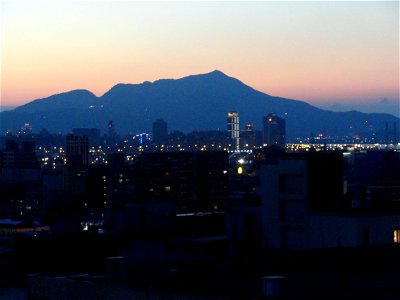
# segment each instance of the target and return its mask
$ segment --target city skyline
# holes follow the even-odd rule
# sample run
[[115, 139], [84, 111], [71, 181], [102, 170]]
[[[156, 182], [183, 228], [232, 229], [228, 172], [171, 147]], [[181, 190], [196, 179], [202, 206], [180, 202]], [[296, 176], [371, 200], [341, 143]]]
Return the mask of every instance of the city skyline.
[[241, 80], [246, 84], [267, 94], [306, 101], [314, 105], [338, 110], [353, 109], [376, 111], [385, 107], [392, 111], [397, 107], [399, 98], [398, 41], [399, 3], [394, 1], [350, 2], [180, 2], [54, 2], [1, 2], [2, 27], [1, 31], [2, 47], [2, 85], [1, 106], [16, 106], [41, 98], [75, 89], [88, 89], [99, 97], [117, 83], [138, 83], [166, 78], [179, 78], [192, 74], [204, 73], [217, 69]]

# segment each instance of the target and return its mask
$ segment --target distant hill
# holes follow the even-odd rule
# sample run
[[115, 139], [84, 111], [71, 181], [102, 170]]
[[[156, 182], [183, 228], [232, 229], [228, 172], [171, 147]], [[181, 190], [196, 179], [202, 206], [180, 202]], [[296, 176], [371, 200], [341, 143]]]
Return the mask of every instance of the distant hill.
[[10, 110], [15, 108], [15, 106], [0, 106], [0, 112]]
[[0, 126], [3, 133], [8, 129], [16, 130], [26, 122], [30, 123], [36, 133], [45, 127], [51, 132], [69, 133], [73, 127], [96, 127], [105, 132], [109, 120], [114, 120], [117, 132], [122, 134], [144, 132], [151, 132], [152, 122], [161, 117], [168, 122], [169, 130], [177, 129], [186, 132], [197, 130], [226, 130], [226, 116], [228, 111], [239, 111], [241, 129], [248, 122], [253, 122], [256, 129], [261, 129], [261, 117], [273, 111], [286, 119], [288, 137], [308, 136], [312, 133], [324, 132], [329, 135], [340, 136], [363, 133], [373, 130], [383, 137], [386, 121], [392, 126], [395, 121], [398, 127], [400, 119], [388, 114], [366, 114], [355, 111], [343, 112], [334, 112], [317, 108], [305, 102], [271, 96], [251, 88], [240, 81], [216, 70], [210, 73], [190, 76], [179, 79], [165, 79], [139, 84], [117, 84], [100, 98], [85, 90], [76, 90], [36, 100], [10, 111], [0, 112]]

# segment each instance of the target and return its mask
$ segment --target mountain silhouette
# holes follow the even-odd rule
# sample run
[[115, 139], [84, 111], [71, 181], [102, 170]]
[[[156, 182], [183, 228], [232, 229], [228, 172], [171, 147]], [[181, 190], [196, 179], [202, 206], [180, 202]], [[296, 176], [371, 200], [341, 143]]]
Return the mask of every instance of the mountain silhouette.
[[162, 117], [168, 124], [170, 130], [176, 129], [185, 132], [196, 130], [226, 130], [226, 116], [229, 111], [239, 111], [241, 130], [247, 122], [253, 122], [255, 129], [261, 129], [261, 117], [273, 111], [286, 119], [287, 136], [291, 138], [308, 136], [312, 133], [324, 132], [328, 135], [335, 136], [352, 135], [374, 131], [383, 137], [386, 121], [391, 127], [394, 121], [399, 127], [399, 118], [388, 114], [368, 114], [355, 111], [343, 112], [334, 112], [317, 108], [303, 101], [294, 100], [271, 96], [251, 88], [237, 79], [230, 77], [217, 70], [209, 73], [189, 76], [179, 79], [163, 79], [152, 82], [144, 82], [140, 84], [117, 84], [99, 98], [87, 90], [76, 90], [36, 100], [11, 110], [0, 113], [0, 127], [3, 132], [8, 129], [18, 130], [25, 122], [30, 123], [36, 133], [45, 127], [51, 132], [67, 133], [76, 127], [96, 127], [106, 132], [108, 120], [114, 120], [117, 132], [123, 134], [145, 132], [151, 132], [152, 122]]

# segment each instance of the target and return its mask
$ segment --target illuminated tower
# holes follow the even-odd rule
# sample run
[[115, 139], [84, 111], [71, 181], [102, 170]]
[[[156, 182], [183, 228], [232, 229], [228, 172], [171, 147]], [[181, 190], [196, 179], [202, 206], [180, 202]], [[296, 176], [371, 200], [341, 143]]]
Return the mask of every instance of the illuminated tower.
[[271, 113], [262, 118], [263, 125], [262, 123], [263, 133], [263, 144], [269, 146], [276, 146], [281, 148], [285, 148], [285, 133], [286, 129], [285, 120], [279, 117], [275, 113]]
[[239, 150], [240, 142], [239, 120], [239, 116], [238, 112], [234, 111], [230, 111], [232, 112], [228, 112], [227, 121], [227, 129], [230, 134], [230, 138], [234, 141], [236, 148], [236, 150]]

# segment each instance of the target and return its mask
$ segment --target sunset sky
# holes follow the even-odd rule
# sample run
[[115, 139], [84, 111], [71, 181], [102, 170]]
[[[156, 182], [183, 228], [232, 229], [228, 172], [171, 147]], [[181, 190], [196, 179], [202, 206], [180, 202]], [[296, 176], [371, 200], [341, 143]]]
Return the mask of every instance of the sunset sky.
[[372, 107], [378, 104], [399, 103], [399, 3], [384, 1], [355, 2], [337, 1], [288, 2], [284, 1], [262, 2], [122, 2], [104, 1], [100, 2], [20, 1], [1, 1], [1, 106], [14, 106], [54, 94], [75, 89], [87, 89], [100, 96], [117, 83], [138, 83], [165, 78], [179, 78], [193, 74], [206, 73], [216, 69], [268, 94], [307, 101], [318, 106]]

